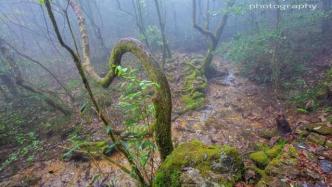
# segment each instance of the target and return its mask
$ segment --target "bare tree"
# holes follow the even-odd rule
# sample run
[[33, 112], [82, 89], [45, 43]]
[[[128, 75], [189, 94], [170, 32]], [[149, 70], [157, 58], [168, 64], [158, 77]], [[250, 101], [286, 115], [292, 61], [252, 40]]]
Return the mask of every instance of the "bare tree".
[[208, 79], [209, 78], [215, 74], [216, 70], [214, 70], [211, 66], [214, 54], [220, 40], [222, 34], [226, 25], [229, 15], [229, 8], [230, 8], [235, 4], [235, 0], [232, 0], [228, 1], [226, 7], [224, 15], [223, 15], [219, 24], [215, 32], [212, 32], [208, 30], [209, 24], [207, 21], [204, 29], [203, 27], [197, 24], [196, 14], [197, 14], [196, 0], [192, 0], [193, 10], [192, 14], [193, 26], [198, 31], [209, 39], [209, 45], [207, 53], [205, 58], [203, 67], [206, 75]]
[[[11, 70], [13, 75], [13, 77], [6, 76], [8, 77], [11, 83], [10, 87], [11, 86], [16, 86], [13, 84], [15, 84], [33, 93], [37, 94], [48, 104], [55, 109], [61, 111], [63, 114], [68, 115], [71, 113], [69, 109], [65, 107], [63, 103], [61, 103], [59, 98], [54, 97], [54, 95], [51, 96], [43, 91], [33, 87], [33, 86], [25, 81], [19, 68], [14, 57], [15, 57], [15, 54], [11, 52], [7, 45], [5, 43], [3, 39], [0, 39], [0, 52], [1, 56], [3, 56], [5, 62]], [[17, 90], [15, 87], [15, 92], [17, 96]], [[13, 79], [14, 81], [16, 83], [13, 83]]]
[[161, 8], [159, 0], [154, 0], [154, 2], [157, 12], [158, 17], [158, 21], [161, 33], [162, 41], [162, 68], [164, 67], [166, 60], [166, 58], [171, 58], [171, 52], [169, 47], [168, 42], [166, 38], [165, 30], [166, 20], [166, 15], [162, 16], [161, 13]]
[[101, 85], [105, 87], [109, 86], [117, 75], [116, 71], [116, 67], [120, 65], [122, 56], [129, 51], [138, 58], [150, 80], [158, 84], [155, 88], [155, 95], [153, 101], [156, 110], [155, 137], [162, 161], [165, 160], [166, 156], [172, 152], [173, 148], [171, 137], [171, 112], [172, 106], [170, 90], [167, 80], [165, 76], [160, 69], [158, 65], [149, 52], [145, 49], [143, 44], [137, 40], [128, 38], [120, 40], [120, 42], [113, 48], [109, 62], [110, 62], [110, 68], [105, 77], [100, 77], [94, 70], [90, 62], [90, 54], [88, 33], [86, 28], [85, 19], [83, 16], [80, 6], [73, 0], [69, 2], [76, 15], [80, 30], [83, 55], [82, 60], [63, 40], [51, 7], [51, 4], [49, 0], [45, 0], [45, 4], [56, 35], [61, 46], [67, 50], [71, 54], [85, 87], [88, 92], [97, 113], [104, 124], [109, 130], [108, 132], [117, 149], [123, 154], [130, 164], [133, 172], [137, 180], [141, 182], [141, 184], [146, 186], [148, 184], [142, 174], [139, 170], [132, 156], [128, 150], [114, 133], [110, 125], [96, 101], [88, 80], [86, 74], [87, 73]]

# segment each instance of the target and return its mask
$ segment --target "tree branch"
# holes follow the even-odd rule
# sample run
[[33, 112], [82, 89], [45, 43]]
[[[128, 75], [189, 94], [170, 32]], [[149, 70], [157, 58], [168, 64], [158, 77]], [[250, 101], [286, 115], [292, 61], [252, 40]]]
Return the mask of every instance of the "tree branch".
[[215, 35], [211, 32], [206, 29], [205, 29], [197, 24], [196, 19], [196, 12], [197, 12], [196, 8], [197, 10], [196, 5], [196, 0], [192, 0], [193, 6], [192, 18], [193, 22], [193, 27], [196, 29], [202, 34], [208, 36], [213, 42], [215, 39]]

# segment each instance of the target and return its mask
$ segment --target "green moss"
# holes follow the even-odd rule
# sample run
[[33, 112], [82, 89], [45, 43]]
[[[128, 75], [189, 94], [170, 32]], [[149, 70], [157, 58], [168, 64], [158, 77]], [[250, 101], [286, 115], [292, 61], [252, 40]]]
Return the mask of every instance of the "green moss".
[[204, 105], [205, 99], [205, 95], [204, 93], [208, 85], [205, 77], [200, 68], [202, 63], [203, 62], [198, 59], [192, 59], [191, 61], [187, 62], [185, 62], [185, 71], [184, 84], [183, 84], [181, 100], [184, 105], [184, 109], [185, 111], [189, 110], [193, 110], [198, 108]]
[[259, 151], [257, 152], [251, 153], [249, 156], [251, 160], [253, 160], [257, 165], [257, 166], [261, 167], [265, 167], [269, 162], [269, 158], [267, 154], [263, 151]]
[[159, 169], [154, 180], [154, 186], [168, 186], [181, 186], [180, 182], [180, 178], [183, 168], [190, 167], [198, 169], [200, 173], [203, 177], [207, 177], [211, 172], [215, 172], [225, 174], [229, 174], [231, 177], [220, 178], [218, 182], [221, 184], [229, 184], [233, 185], [235, 181], [236, 181], [242, 178], [243, 168], [243, 164], [241, 159], [236, 149], [228, 146], [219, 147], [215, 146], [209, 146], [205, 145], [200, 142], [195, 140], [195, 141], [190, 142], [179, 145], [166, 159]]
[[297, 166], [297, 161], [298, 153], [296, 149], [293, 145], [287, 144], [284, 149], [282, 153], [277, 157], [272, 160], [267, 166], [265, 169], [265, 171], [268, 175], [272, 176], [283, 175], [288, 175], [296, 172], [295, 169], [296, 164]]
[[205, 101], [205, 99], [204, 95], [199, 92], [195, 92], [192, 96], [191, 94], [189, 95], [183, 95], [181, 98], [181, 99], [185, 106], [186, 110], [193, 110], [199, 108], [199, 107], [204, 105]]
[[[275, 186], [275, 179], [279, 178], [283, 176], [292, 176], [294, 177], [299, 175], [299, 172], [296, 166], [297, 162], [298, 153], [296, 149], [293, 145], [289, 144], [282, 140], [277, 142], [278, 143], [271, 148], [269, 148], [264, 144], [260, 146], [260, 151], [255, 152], [250, 155], [250, 157], [256, 164], [259, 168], [254, 165], [250, 165], [246, 168], [254, 171], [260, 176], [259, 182], [254, 186]], [[259, 169], [263, 167], [261, 167], [265, 165], [265, 169]]]
[[274, 146], [270, 149], [269, 149], [265, 152], [269, 157], [270, 158], [274, 158], [278, 156], [281, 152], [283, 148], [283, 145], [282, 144], [278, 144]]

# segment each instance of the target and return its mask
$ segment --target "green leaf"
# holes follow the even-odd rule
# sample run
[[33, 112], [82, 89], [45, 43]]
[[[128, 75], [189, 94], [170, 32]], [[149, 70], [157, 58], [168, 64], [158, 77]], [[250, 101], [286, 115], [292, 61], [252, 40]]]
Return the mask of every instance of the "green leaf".
[[38, 2], [40, 5], [44, 5], [45, 4], [45, 0], [38, 0]]

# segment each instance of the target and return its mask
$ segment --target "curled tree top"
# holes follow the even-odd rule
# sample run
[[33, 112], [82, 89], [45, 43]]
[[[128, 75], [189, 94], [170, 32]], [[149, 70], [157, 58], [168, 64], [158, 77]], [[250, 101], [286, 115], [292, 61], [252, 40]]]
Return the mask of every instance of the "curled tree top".
[[108, 87], [112, 83], [113, 79], [117, 76], [116, 67], [121, 65], [122, 56], [126, 53], [131, 53], [138, 58], [139, 62], [143, 67], [144, 71], [150, 80], [158, 85], [155, 89], [155, 96], [153, 100], [154, 106], [156, 111], [155, 116], [156, 120], [155, 127], [155, 135], [156, 141], [162, 161], [172, 152], [173, 148], [171, 137], [171, 114], [172, 106], [170, 89], [166, 77], [156, 61], [140, 41], [132, 38], [126, 38], [122, 39], [116, 44], [112, 50], [109, 61], [109, 69], [105, 77], [100, 77], [96, 72], [90, 62], [90, 51], [88, 33], [86, 28], [85, 19], [83, 16], [80, 6], [74, 0], [70, 0], [70, 4], [74, 11], [77, 18], [80, 30], [83, 54], [83, 63], [82, 65], [85, 72], [98, 83], [104, 87]]

